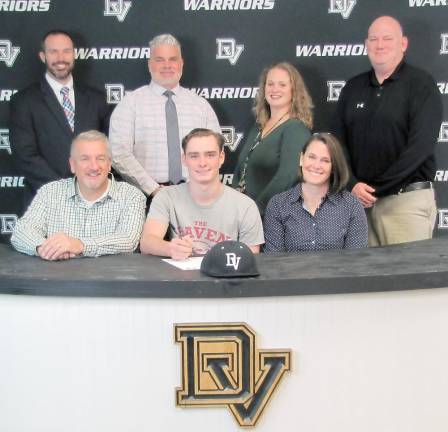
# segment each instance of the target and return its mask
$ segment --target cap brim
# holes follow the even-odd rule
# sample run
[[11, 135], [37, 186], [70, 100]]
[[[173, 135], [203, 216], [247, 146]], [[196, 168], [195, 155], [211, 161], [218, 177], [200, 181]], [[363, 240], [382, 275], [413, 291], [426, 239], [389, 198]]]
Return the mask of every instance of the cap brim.
[[209, 272], [201, 269], [201, 272], [209, 276], [219, 278], [238, 278], [255, 277], [260, 275], [261, 274], [257, 271], [258, 272], [242, 273], [228, 273], [222, 274], [224, 273], [219, 273]]

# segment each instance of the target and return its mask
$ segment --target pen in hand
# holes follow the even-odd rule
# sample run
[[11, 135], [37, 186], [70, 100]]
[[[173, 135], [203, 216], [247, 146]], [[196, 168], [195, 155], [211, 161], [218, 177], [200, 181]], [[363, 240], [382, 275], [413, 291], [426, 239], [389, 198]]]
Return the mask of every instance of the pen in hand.
[[175, 241], [177, 245], [181, 247], [182, 249], [187, 248], [190, 250], [189, 254], [184, 258], [187, 258], [194, 255], [193, 241], [193, 237], [191, 235], [181, 236], [180, 236], [178, 231], [174, 225], [170, 222], [169, 221], [169, 226], [172, 232], [174, 233], [176, 237], [174, 237], [171, 241]]
[[180, 237], [177, 230], [174, 225], [170, 222], [169, 221], [169, 226], [170, 228], [174, 233], [177, 237]]

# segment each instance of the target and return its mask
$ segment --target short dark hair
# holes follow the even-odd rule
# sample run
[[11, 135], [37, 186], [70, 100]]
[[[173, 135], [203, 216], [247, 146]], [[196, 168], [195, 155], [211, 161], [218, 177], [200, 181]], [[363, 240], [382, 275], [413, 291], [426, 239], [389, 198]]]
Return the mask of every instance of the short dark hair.
[[70, 39], [73, 45], [74, 48], [75, 46], [74, 39], [70, 33], [64, 30], [58, 29], [53, 29], [48, 31], [44, 34], [44, 35], [41, 40], [40, 49], [43, 53], [45, 50], [45, 43], [46, 39], [50, 36], [59, 35], [61, 34], [64, 35]]
[[182, 148], [185, 153], [188, 142], [193, 138], [200, 137], [206, 137], [210, 136], [214, 137], [218, 145], [220, 153], [224, 147], [224, 138], [222, 134], [213, 131], [209, 129], [203, 128], [195, 128], [188, 133], [182, 140]]
[[[332, 166], [331, 171], [329, 189], [329, 193], [337, 193], [342, 191], [347, 185], [349, 178], [349, 171], [344, 152], [341, 145], [336, 137], [329, 133], [314, 133], [307, 141], [302, 150], [302, 155], [304, 155], [307, 149], [312, 142], [317, 141], [321, 142], [326, 145], [330, 156]], [[303, 181], [303, 175], [302, 168], [299, 166], [299, 174], [298, 172], [299, 181]]]

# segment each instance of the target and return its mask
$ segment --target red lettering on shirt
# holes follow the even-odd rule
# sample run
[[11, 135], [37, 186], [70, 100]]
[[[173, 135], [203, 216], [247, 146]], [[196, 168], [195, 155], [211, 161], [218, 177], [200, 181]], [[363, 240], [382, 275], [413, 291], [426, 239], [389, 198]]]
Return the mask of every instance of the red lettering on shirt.
[[227, 236], [223, 233], [219, 233], [219, 237], [214, 241], [217, 243], [219, 243], [226, 240], [231, 240], [231, 237], [229, 236]]
[[183, 236], [188, 235], [192, 236], [193, 238], [192, 227], [184, 227], [184, 232]]
[[196, 232], [196, 238], [201, 239], [204, 232], [206, 228], [203, 227], [201, 228], [195, 226], [194, 229], [195, 234]]
[[178, 227], [179, 236], [183, 237], [189, 235], [195, 240], [202, 240], [202, 242], [214, 243], [215, 244], [227, 240], [231, 240], [231, 237], [221, 232], [209, 228], [205, 228], [204, 225], [207, 225], [207, 222], [195, 221], [193, 227], [190, 226], [186, 227]]
[[207, 222], [205, 221], [195, 221], [194, 224], [196, 226], [200, 226], [204, 227], [207, 226]]
[[214, 239], [215, 236], [218, 232], [214, 230], [210, 229], [207, 229], [207, 233], [205, 239], [212, 242], [217, 242]]

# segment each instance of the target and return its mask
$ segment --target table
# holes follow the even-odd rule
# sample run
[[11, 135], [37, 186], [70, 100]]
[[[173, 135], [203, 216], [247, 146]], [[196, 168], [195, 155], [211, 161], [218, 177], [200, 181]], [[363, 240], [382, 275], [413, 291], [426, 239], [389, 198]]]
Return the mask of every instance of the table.
[[174, 323], [246, 323], [257, 333], [257, 349], [291, 349], [291, 370], [285, 373], [255, 428], [260, 431], [368, 431], [445, 432], [447, 427], [448, 349], [448, 253], [445, 239], [434, 240], [356, 251], [332, 251], [301, 255], [258, 255], [257, 260], [261, 275], [257, 278], [239, 279], [213, 279], [194, 271], [185, 272], [168, 265], [158, 258], [136, 254], [55, 262], [48, 262], [16, 253], [6, 245], [0, 245], [0, 430], [10, 432], [143, 431], [241, 431], [228, 407], [201, 408], [180, 408], [175, 406], [175, 388], [181, 386], [181, 346], [174, 342]]

